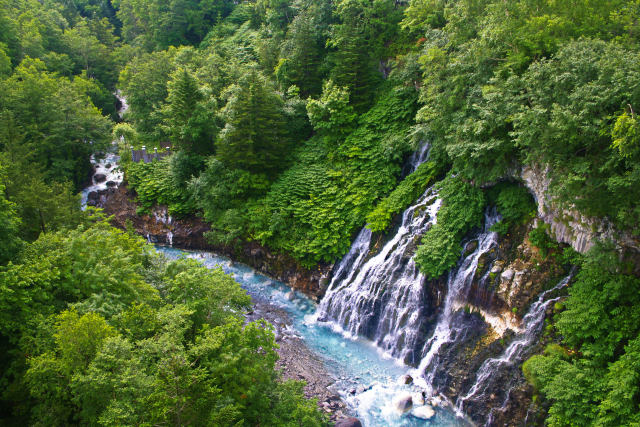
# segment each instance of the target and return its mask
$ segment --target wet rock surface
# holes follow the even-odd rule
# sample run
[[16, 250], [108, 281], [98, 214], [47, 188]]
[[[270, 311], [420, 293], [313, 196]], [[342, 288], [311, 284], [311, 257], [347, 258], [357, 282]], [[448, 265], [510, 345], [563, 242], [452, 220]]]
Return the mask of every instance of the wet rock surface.
[[361, 422], [356, 418], [351, 417], [343, 419], [335, 423], [335, 427], [362, 427], [362, 426]]
[[255, 242], [245, 242], [240, 247], [212, 245], [203, 236], [211, 228], [200, 218], [192, 216], [169, 221], [166, 207], [155, 207], [150, 214], [138, 215], [135, 200], [135, 193], [127, 189], [124, 184], [118, 187], [90, 193], [87, 204], [103, 208], [106, 214], [113, 216], [112, 225], [125, 230], [129, 225], [139, 234], [152, 243], [165, 244], [184, 249], [206, 250], [226, 256], [250, 266], [261, 272], [287, 284], [293, 288], [301, 291], [317, 301], [324, 295], [328, 282], [327, 278], [331, 270], [332, 265], [321, 265], [313, 269], [305, 269], [289, 256], [281, 254], [275, 254]]

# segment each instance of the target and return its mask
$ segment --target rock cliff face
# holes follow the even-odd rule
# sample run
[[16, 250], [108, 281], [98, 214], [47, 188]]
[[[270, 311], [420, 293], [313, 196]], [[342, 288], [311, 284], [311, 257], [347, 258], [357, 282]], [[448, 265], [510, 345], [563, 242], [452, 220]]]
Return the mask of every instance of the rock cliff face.
[[520, 176], [537, 201], [539, 218], [551, 226], [551, 230], [559, 242], [566, 243], [572, 246], [576, 251], [583, 253], [592, 247], [597, 240], [605, 240], [610, 239], [622, 246], [640, 251], [640, 242], [637, 237], [618, 231], [608, 220], [587, 217], [575, 210], [561, 209], [553, 201], [549, 195], [550, 179], [548, 175], [548, 169], [537, 167], [525, 167], [521, 172]]
[[[535, 339], [520, 355], [505, 363], [495, 363], [489, 379], [482, 379], [482, 367], [488, 361], [506, 359], [508, 347], [517, 340], [522, 340], [526, 324], [525, 316], [534, 302], [544, 290], [556, 284], [567, 272], [555, 264], [552, 257], [542, 258], [535, 247], [528, 242], [527, 235], [533, 226], [531, 222], [518, 227], [510, 234], [499, 238], [497, 247], [480, 259], [468, 294], [455, 313], [453, 323], [457, 325], [459, 333], [454, 341], [446, 344], [441, 350], [439, 356], [440, 367], [433, 379], [433, 385], [480, 425], [518, 426], [522, 424], [532, 404], [532, 390], [522, 375], [521, 366], [526, 357], [542, 350], [544, 346], [539, 339]], [[552, 315], [554, 305], [550, 305], [546, 318]], [[468, 244], [465, 253], [474, 251], [473, 245]]]
[[211, 229], [202, 219], [195, 217], [176, 219], [169, 216], [165, 207], [155, 207], [150, 215], [138, 215], [135, 200], [135, 195], [124, 186], [89, 193], [88, 200], [89, 205], [103, 208], [106, 214], [113, 216], [112, 225], [122, 229], [130, 227], [153, 243], [163, 244], [185, 249], [206, 250], [228, 256], [234, 260], [249, 265], [259, 271], [286, 283], [318, 301], [325, 292], [331, 265], [321, 265], [312, 270], [303, 268], [292, 258], [283, 254], [275, 254], [255, 242], [248, 242], [238, 247], [215, 245], [211, 245], [203, 235]]

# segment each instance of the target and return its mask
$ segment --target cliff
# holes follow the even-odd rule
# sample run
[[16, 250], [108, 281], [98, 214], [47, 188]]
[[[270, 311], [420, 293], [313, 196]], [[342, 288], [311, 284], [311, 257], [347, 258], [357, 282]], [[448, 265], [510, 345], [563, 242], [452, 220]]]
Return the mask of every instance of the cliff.
[[571, 245], [577, 252], [584, 253], [589, 249], [599, 240], [612, 240], [622, 247], [630, 248], [640, 253], [640, 241], [637, 236], [618, 230], [606, 219], [592, 218], [586, 216], [574, 209], [566, 209], [559, 206], [550, 195], [549, 187], [551, 181], [549, 177], [548, 169], [537, 166], [532, 167], [528, 166], [522, 169], [520, 176], [525, 185], [536, 199], [539, 218], [549, 225], [557, 241]]

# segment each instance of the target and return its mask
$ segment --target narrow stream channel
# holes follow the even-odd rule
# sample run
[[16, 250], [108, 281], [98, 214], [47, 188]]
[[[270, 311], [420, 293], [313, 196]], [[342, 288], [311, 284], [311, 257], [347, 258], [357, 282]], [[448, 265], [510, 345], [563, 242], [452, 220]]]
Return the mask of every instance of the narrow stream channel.
[[225, 272], [233, 276], [254, 300], [268, 303], [284, 310], [289, 314], [292, 324], [293, 332], [302, 337], [307, 346], [323, 360], [327, 370], [335, 378], [334, 391], [339, 394], [356, 416], [367, 426], [461, 426], [469, 424], [454, 415], [450, 408], [434, 407], [435, 415], [428, 420], [415, 417], [410, 411], [403, 415], [397, 410], [395, 402], [404, 396], [411, 395], [416, 396], [421, 391], [417, 386], [403, 384], [402, 377], [410, 372], [410, 368], [386, 356], [369, 341], [358, 338], [349, 339], [325, 326], [318, 324], [313, 320], [317, 305], [301, 293], [292, 290], [286, 285], [256, 272], [250, 267], [211, 253], [199, 251], [187, 251], [173, 248], [158, 246], [157, 250], [172, 259], [184, 256], [198, 260], [211, 269], [220, 265]]

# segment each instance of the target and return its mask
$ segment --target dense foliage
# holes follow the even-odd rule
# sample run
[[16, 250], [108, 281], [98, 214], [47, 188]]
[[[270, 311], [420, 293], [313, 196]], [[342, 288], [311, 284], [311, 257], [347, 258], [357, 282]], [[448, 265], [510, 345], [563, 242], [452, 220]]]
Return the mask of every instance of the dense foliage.
[[448, 177], [437, 185], [438, 195], [442, 200], [442, 205], [438, 211], [436, 224], [425, 233], [415, 256], [416, 265], [429, 277], [435, 278], [443, 274], [456, 264], [462, 253], [461, 241], [465, 234], [475, 227], [481, 225], [482, 215], [486, 202], [485, 196], [481, 190], [474, 187], [456, 177]]
[[631, 265], [621, 260], [613, 247], [603, 246], [592, 249], [586, 257], [581, 269], [570, 289], [564, 310], [556, 318], [555, 326], [562, 339], [563, 347], [551, 346], [544, 355], [535, 356], [526, 362], [523, 368], [526, 376], [551, 403], [548, 422], [552, 425], [596, 425], [609, 426], [632, 425], [638, 422], [639, 373], [638, 369], [640, 333], [640, 280], [632, 274]]
[[[517, 179], [525, 166], [550, 179], [549, 194], [555, 204], [610, 222], [637, 239], [640, 210], [639, 66], [640, 4], [637, 0], [412, 0], [403, 3], [384, 0], [259, 0], [255, 1], [137, 0], [0, 0], [0, 272], [4, 321], [0, 338], [10, 351], [2, 357], [5, 412], [15, 402], [18, 420], [41, 419], [41, 424], [137, 424], [143, 420], [158, 424], [312, 424], [320, 422], [310, 405], [299, 400], [300, 385], [274, 382], [272, 337], [264, 325], [241, 326], [237, 320], [242, 298], [227, 279], [183, 262], [168, 263], [151, 254], [138, 241], [80, 213], [77, 192], [90, 177], [90, 157], [108, 148], [111, 137], [118, 139], [128, 186], [137, 192], [140, 214], [161, 203], [175, 216], [200, 215], [210, 223], [209, 241], [231, 246], [254, 240], [274, 251], [288, 253], [306, 267], [339, 260], [362, 225], [381, 232], [432, 183], [446, 175], [436, 187], [442, 202], [436, 225], [420, 239], [415, 260], [427, 277], [439, 277], [459, 260], [462, 239], [481, 224], [486, 205], [495, 206], [503, 219], [492, 229], [504, 234], [529, 220], [536, 207]], [[637, 421], [637, 334], [632, 324], [636, 278], [607, 251], [595, 251], [586, 261], [558, 324], [567, 349], [532, 359], [526, 372], [551, 404], [551, 423], [621, 425]], [[131, 162], [129, 148], [171, 147], [172, 155], [148, 164]], [[431, 146], [431, 159], [408, 176], [403, 166], [410, 152], [427, 141]], [[529, 231], [529, 240], [545, 257], [557, 247], [546, 225]], [[115, 88], [121, 89], [130, 107], [121, 119], [116, 113]], [[192, 302], [184, 292], [185, 280], [204, 283]], [[573, 324], [593, 326], [587, 339]], [[83, 338], [75, 344], [63, 339], [70, 332]], [[159, 352], [163, 345], [173, 349], [175, 358]], [[205, 302], [216, 312], [203, 313]]]
[[403, 211], [417, 199], [434, 180], [438, 174], [439, 168], [435, 162], [427, 162], [418, 166], [415, 171], [410, 174], [402, 181], [398, 185], [388, 196], [379, 202], [375, 208], [367, 216], [367, 227], [375, 232], [386, 230], [394, 217]]
[[150, 422], [177, 425], [236, 425], [243, 422], [252, 425], [320, 425], [324, 423], [313, 401], [305, 401], [299, 383], [280, 382], [275, 370], [276, 345], [269, 325], [262, 321], [243, 325], [242, 312], [250, 306], [250, 299], [234, 280], [219, 270], [209, 270], [193, 260], [168, 261], [155, 253], [142, 239], [115, 229], [98, 217], [89, 217], [87, 223], [70, 232], [45, 234], [24, 249], [19, 257], [0, 270], [0, 333], [5, 351], [2, 361], [2, 418], [11, 424], [26, 419], [37, 425], [131, 425]]

